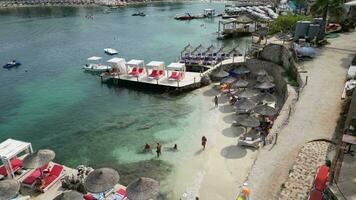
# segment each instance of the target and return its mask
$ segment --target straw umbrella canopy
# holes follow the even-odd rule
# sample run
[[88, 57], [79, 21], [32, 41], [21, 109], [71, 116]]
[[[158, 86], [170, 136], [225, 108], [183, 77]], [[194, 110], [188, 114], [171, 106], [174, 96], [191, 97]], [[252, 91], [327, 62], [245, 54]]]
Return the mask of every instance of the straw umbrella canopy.
[[244, 118], [240, 121], [237, 121], [240, 125], [245, 127], [248, 128], [248, 127], [253, 128], [260, 126], [260, 122], [256, 117], [252, 116], [249, 116]]
[[273, 95], [269, 93], [264, 93], [260, 94], [260, 95], [256, 97], [256, 101], [259, 102], [276, 102], [277, 100], [277, 98]]
[[117, 171], [111, 168], [101, 168], [93, 171], [88, 174], [84, 181], [84, 186], [86, 190], [90, 192], [97, 193], [103, 192], [113, 188], [118, 182], [120, 177]]
[[275, 87], [275, 84], [271, 82], [262, 82], [264, 83], [259, 84], [256, 86], [255, 87], [259, 89], [270, 89]]
[[273, 77], [268, 75], [263, 75], [265, 76], [259, 76], [257, 77], [257, 81], [261, 83], [266, 82], [273, 82], [274, 80], [274, 78]]
[[237, 81], [237, 79], [233, 77], [227, 77], [223, 79], [220, 81], [220, 84], [225, 84], [223, 83], [228, 84], [232, 84]]
[[250, 71], [247, 67], [243, 66], [241, 66], [237, 68], [232, 71], [232, 73], [236, 74], [237, 75], [244, 75], [250, 73]]
[[248, 99], [245, 98], [237, 101], [236, 102], [234, 105], [235, 108], [239, 110], [249, 110], [253, 109], [256, 105], [256, 103]]
[[225, 77], [229, 76], [229, 73], [225, 71], [221, 68], [219, 69], [221, 70], [216, 70], [211, 73], [211, 76], [214, 78], [221, 79]]
[[238, 94], [236, 95], [241, 98], [250, 98], [258, 96], [260, 93], [258, 90], [245, 90], [241, 92], [236, 93]]
[[60, 194], [53, 199], [55, 200], [83, 200], [83, 195], [80, 193], [76, 191], [70, 190], [71, 191], [66, 191]]
[[258, 71], [257, 74], [259, 76], [264, 76], [268, 75], [267, 71], [263, 69], [262, 69]]
[[249, 82], [245, 80], [239, 80], [233, 84], [233, 87], [238, 88], [246, 88], [248, 86]]
[[0, 199], [11, 199], [17, 196], [19, 192], [20, 188], [20, 183], [17, 181], [13, 179], [6, 179], [8, 180], [4, 180], [0, 181]]
[[47, 164], [52, 161], [55, 157], [55, 152], [49, 149], [41, 149], [34, 153], [28, 155], [24, 158], [23, 162], [23, 166], [24, 168], [35, 169], [40, 168], [46, 164]]
[[150, 178], [142, 177], [141, 177], [129, 184], [126, 189], [126, 193], [127, 197], [131, 200], [145, 200], [154, 199], [158, 196], [160, 188], [160, 187], [159, 183], [155, 180]]
[[275, 108], [265, 105], [258, 105], [260, 106], [256, 106], [253, 110], [254, 112], [264, 116], [273, 116], [277, 114], [277, 110]]

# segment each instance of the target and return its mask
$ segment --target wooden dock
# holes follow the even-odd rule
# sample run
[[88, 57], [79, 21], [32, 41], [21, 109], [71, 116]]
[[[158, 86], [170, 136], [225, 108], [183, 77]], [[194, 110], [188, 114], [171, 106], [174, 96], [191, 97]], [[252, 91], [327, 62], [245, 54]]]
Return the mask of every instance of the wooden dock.
[[142, 75], [139, 77], [135, 77], [124, 75], [118, 75], [113, 77], [113, 82], [115, 83], [124, 82], [139, 83], [147, 85], [156, 86], [160, 86], [168, 88], [180, 88], [191, 87], [195, 87], [196, 84], [200, 84], [201, 78], [201, 73], [191, 72], [185, 72], [185, 76], [183, 79], [179, 81], [171, 80], [165, 75], [159, 79], [149, 79], [146, 74]]
[[167, 70], [165, 75], [159, 79], [152, 79], [148, 78], [147, 74], [144, 74], [139, 77], [135, 77], [126, 75], [127, 74], [121, 75], [116, 75], [110, 78], [114, 84], [121, 85], [127, 85], [147, 87], [161, 90], [162, 89], [192, 89], [200, 87], [201, 78], [209, 75], [213, 71], [223, 66], [227, 65], [236, 64], [240, 64], [245, 62], [245, 56], [237, 56], [232, 58], [224, 60], [221, 62], [213, 66], [207, 66], [208, 70], [202, 73], [196, 72], [185, 72], [185, 75], [183, 79], [179, 81], [173, 80], [169, 80], [167, 74]]

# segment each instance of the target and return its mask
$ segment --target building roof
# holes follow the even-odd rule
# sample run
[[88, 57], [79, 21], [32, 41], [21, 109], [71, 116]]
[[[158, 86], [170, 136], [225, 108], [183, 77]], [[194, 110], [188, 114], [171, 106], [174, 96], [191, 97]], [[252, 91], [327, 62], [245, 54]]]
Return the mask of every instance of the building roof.
[[125, 62], [125, 59], [123, 58], [119, 58], [115, 57], [111, 59], [106, 62], [113, 63], [120, 63]]
[[165, 63], [162, 61], [153, 61], [149, 62], [146, 66], [147, 67], [152, 67], [150, 68], [159, 67], [164, 67]]
[[173, 63], [169, 64], [166, 68], [170, 70], [183, 70], [185, 66], [185, 64], [181, 63]]
[[145, 62], [143, 60], [139, 60], [133, 59], [129, 61], [125, 64], [135, 66], [141, 65]]
[[0, 158], [3, 159], [9, 159], [15, 156], [19, 153], [25, 150], [31, 146], [31, 144], [26, 142], [21, 141], [12, 139], [8, 139], [6, 140], [0, 144]]

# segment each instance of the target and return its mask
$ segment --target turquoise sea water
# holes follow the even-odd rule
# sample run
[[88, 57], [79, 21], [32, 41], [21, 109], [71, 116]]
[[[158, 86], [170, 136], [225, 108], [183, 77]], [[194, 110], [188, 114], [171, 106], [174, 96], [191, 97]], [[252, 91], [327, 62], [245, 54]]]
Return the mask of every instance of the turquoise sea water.
[[[71, 8], [67, 7], [0, 9], [0, 65], [4, 64], [10, 60], [17, 59], [24, 64], [20, 67], [9, 70], [0, 68], [0, 142], [9, 137], [31, 142], [35, 149], [48, 148], [56, 151], [56, 161], [72, 167], [83, 163], [94, 167], [106, 165], [114, 166], [138, 164], [135, 168], [141, 171], [139, 161], [150, 162], [153, 155], [140, 153], [141, 148], [146, 141], [152, 144], [159, 142], [170, 145], [177, 141], [189, 140], [191, 130], [200, 125], [199, 100], [195, 92], [177, 95], [160, 94], [101, 84], [98, 77], [83, 72], [81, 68], [88, 57], [96, 55], [109, 59], [103, 52], [104, 48], [111, 47], [119, 50], [119, 57], [130, 59], [158, 60], [162, 60], [168, 63], [176, 60], [182, 48], [189, 43], [196, 46], [201, 43], [206, 47], [211, 44], [218, 46], [225, 45], [233, 46], [240, 44], [241, 50], [246, 45], [248, 38], [236, 40], [224, 41], [216, 41], [216, 34], [218, 19], [206, 19], [187, 22], [173, 20], [174, 15], [189, 12], [196, 14], [203, 12], [203, 8], [215, 8], [219, 14], [223, 11], [224, 4], [211, 4], [196, 3], [192, 4], [159, 4], [114, 10], [108, 14], [104, 14], [103, 8]], [[138, 11], [146, 12], [147, 17], [132, 17], [131, 14]], [[167, 155], [161, 159], [174, 164]], [[85, 15], [94, 15], [94, 20], [86, 19]]]

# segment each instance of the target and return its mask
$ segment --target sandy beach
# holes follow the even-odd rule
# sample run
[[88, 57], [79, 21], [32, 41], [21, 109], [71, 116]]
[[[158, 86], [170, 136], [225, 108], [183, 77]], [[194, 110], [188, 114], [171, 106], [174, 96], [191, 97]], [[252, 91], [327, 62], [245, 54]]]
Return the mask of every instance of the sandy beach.
[[[236, 198], [239, 187], [245, 180], [249, 170], [257, 155], [257, 151], [237, 146], [237, 138], [245, 130], [238, 127], [232, 127], [231, 123], [235, 114], [232, 107], [228, 103], [228, 98], [225, 96], [219, 96], [219, 107], [215, 108], [212, 99], [218, 92], [212, 85], [200, 89], [196, 92], [201, 96], [202, 111], [204, 111], [203, 122], [201, 129], [197, 133], [197, 143], [194, 155], [188, 156], [181, 160], [182, 165], [178, 166], [173, 178], [175, 178], [173, 195], [172, 199], [195, 199], [195, 196], [198, 196], [202, 199], [210, 199], [223, 200]], [[207, 148], [203, 152], [202, 147], [198, 145], [200, 141], [198, 137], [204, 135], [208, 138]]]

